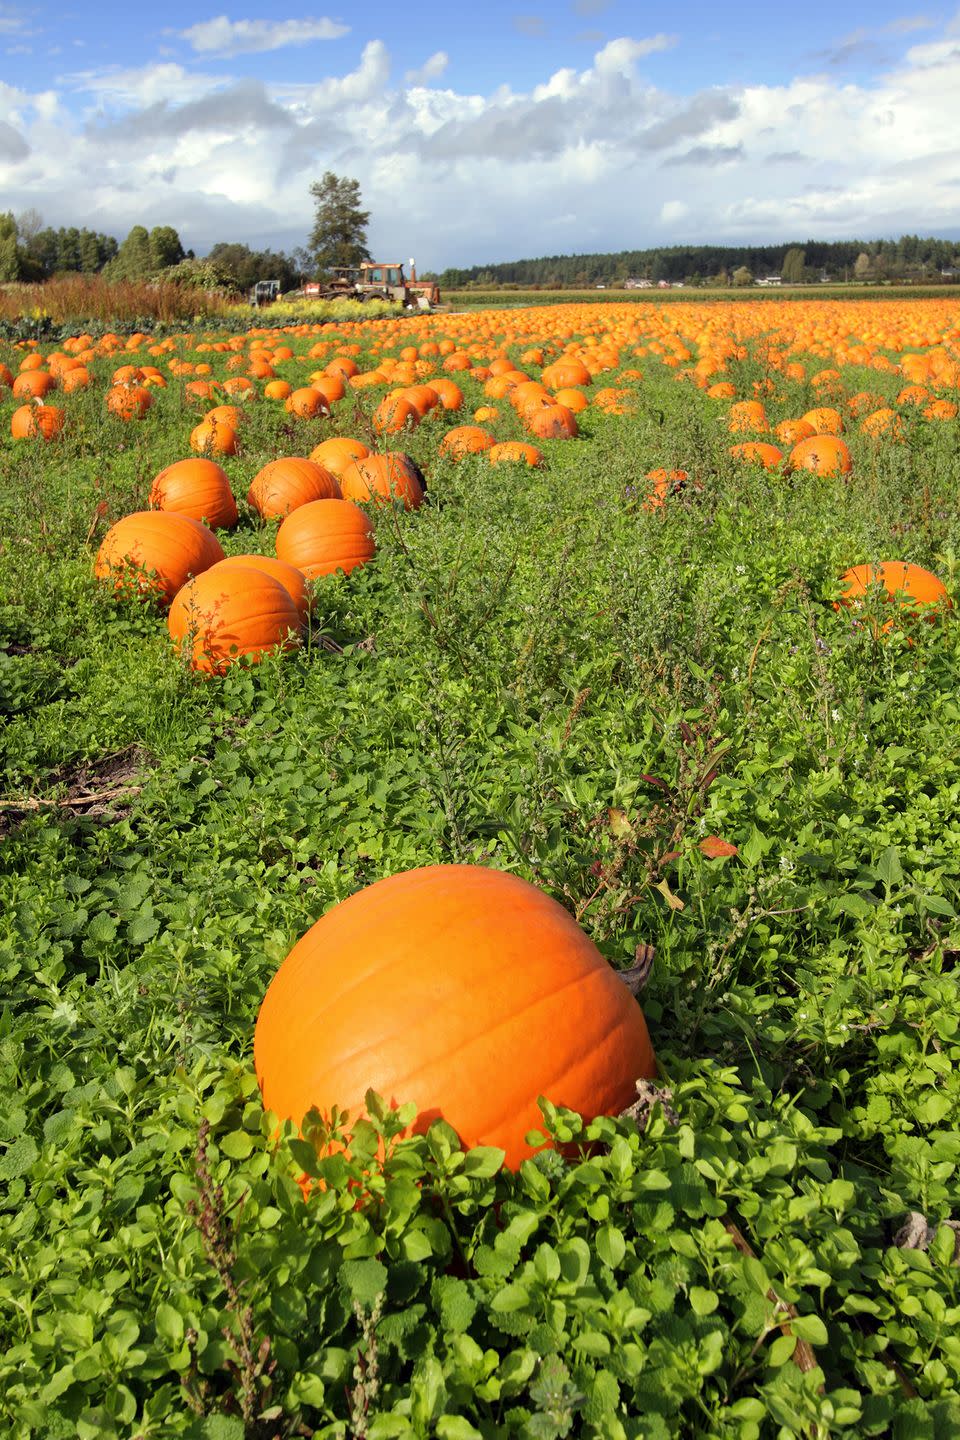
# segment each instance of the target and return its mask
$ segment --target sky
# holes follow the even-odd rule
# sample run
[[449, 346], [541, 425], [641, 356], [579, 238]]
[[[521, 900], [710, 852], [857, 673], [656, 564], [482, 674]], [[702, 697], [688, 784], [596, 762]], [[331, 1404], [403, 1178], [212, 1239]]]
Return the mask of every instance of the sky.
[[960, 238], [960, 12], [954, 3], [915, 10], [892, 1], [720, 6], [713, 0], [653, 6], [642, 0], [491, 0], [430, 8], [380, 0], [329, 10], [302, 9], [288, 3], [130, 5], [108, 0], [98, 8], [0, 1], [0, 211], [38, 210], [46, 224], [84, 226], [123, 238], [133, 224], [173, 224], [186, 247], [204, 255], [218, 240], [289, 250], [306, 242], [314, 214], [308, 186], [328, 170], [358, 179], [376, 259], [415, 259], [420, 272], [527, 257], [696, 243], [741, 244], [922, 234]]

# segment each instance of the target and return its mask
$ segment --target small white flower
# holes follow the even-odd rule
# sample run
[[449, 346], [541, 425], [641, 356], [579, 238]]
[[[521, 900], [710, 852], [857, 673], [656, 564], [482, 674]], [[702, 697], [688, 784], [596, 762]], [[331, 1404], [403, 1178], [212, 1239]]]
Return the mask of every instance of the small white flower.
[[740, 677], [740, 671], [738, 666], [734, 666], [732, 669], [731, 674], [734, 681], [739, 681]]
[[735, 566], [735, 570], [738, 575], [742, 575], [746, 573], [746, 568], [744, 564], [739, 564]]
[[841, 713], [838, 708], [834, 708], [831, 712], [831, 716], [832, 720], [835, 724], [839, 722], [841, 717]]

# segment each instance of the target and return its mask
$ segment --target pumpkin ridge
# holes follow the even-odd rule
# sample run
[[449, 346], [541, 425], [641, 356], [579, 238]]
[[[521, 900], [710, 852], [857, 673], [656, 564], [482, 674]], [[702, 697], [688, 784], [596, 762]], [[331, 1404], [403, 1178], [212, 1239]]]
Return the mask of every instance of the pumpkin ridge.
[[[581, 984], [589, 978], [589, 974], [573, 976], [557, 989], [547, 994], [539, 994], [521, 1008], [513, 1011], [494, 1025], [489, 1025], [471, 1041], [457, 1041], [449, 1051], [431, 1057], [429, 1061], [408, 1072], [405, 1080], [420, 1073], [434, 1063], [441, 1064], [475, 1044], [487, 1041], [491, 1035], [543, 1004], [549, 1002], [573, 986]], [[378, 1036], [376, 1041], [365, 1044], [346, 1054], [339, 1054], [337, 1058], [338, 1068], [342, 1068], [371, 1051], [376, 1051], [388, 1046], [398, 1037], [404, 1034], [406, 1026], [402, 1026], [388, 1036]], [[406, 964], [406, 957], [402, 957], [396, 964]]]
[[[422, 888], [429, 886], [429, 878], [425, 881], [420, 879], [421, 875], [429, 877], [435, 870], [442, 869], [455, 873], [459, 870], [473, 868], [465, 866], [449, 865], [447, 866], [426, 867], [422, 872], [400, 872], [395, 876], [386, 877], [378, 883], [383, 886], [374, 899], [371, 895], [371, 890], [357, 892], [338, 905], [332, 906], [321, 919], [325, 919], [339, 912], [342, 918], [352, 899], [363, 897], [365, 905], [369, 912], [368, 928], [372, 928], [379, 910], [390, 913], [394, 905], [393, 890], [388, 881], [402, 877], [405, 881], [405, 888], [408, 892], [416, 886]], [[338, 989], [333, 997], [334, 1003], [339, 1004], [358, 989], [368, 982], [369, 976], [365, 969], [353, 974], [350, 981]], [[442, 926], [435, 923], [431, 935], [431, 943], [435, 943], [443, 931], [454, 930], [461, 916], [447, 916]], [[558, 907], [569, 923], [571, 937], [593, 944], [568, 913]], [[304, 949], [297, 972], [298, 978], [302, 978], [304, 967], [309, 971], [313, 962], [312, 950]], [[583, 979], [592, 973], [592, 967], [584, 967], [581, 974], [568, 981], [564, 988]], [[404, 953], [400, 953], [392, 963], [391, 969], [409, 963], [409, 957]], [[383, 961], [378, 959], [372, 962], [372, 969], [379, 974], [383, 973]], [[374, 1046], [363, 1046], [341, 1059], [349, 1059]], [[522, 883], [521, 878], [505, 871], [497, 871], [492, 873], [508, 875]], [[293, 949], [297, 950], [299, 945], [311, 934], [309, 929]], [[524, 911], [527, 907], [521, 903], [524, 897], [519, 895], [514, 898]], [[391, 1040], [404, 1031], [400, 1027], [390, 1038]], [[469, 902], [466, 898], [462, 903], [469, 912]], [[482, 921], [478, 918], [476, 922], [477, 928], [482, 929]], [[550, 918], [556, 926], [557, 918], [551, 915]], [[540, 892], [543, 899], [549, 899], [544, 892]], [[538, 1001], [549, 997], [537, 996]], [[412, 879], [414, 875], [418, 876], [416, 882]], [[501, 908], [505, 902], [501, 899]]]
[[[596, 1074], [609, 1075], [613, 1068], [609, 1063], [609, 1057], [622, 1041], [623, 1024], [601, 1035], [600, 1040], [579, 1056], [574, 1063], [565, 1067], [543, 1084], [540, 1093], [558, 1105], [570, 1108], [576, 1108], [570, 1102], [576, 1097], [564, 1098], [564, 1093], [570, 1085], [572, 1078], [592, 1064]], [[487, 1121], [483, 1127], [486, 1135], [491, 1137], [516, 1107], [515, 1098], [512, 1103], [508, 1100], [501, 1106], [493, 1119]], [[651, 1066], [648, 1074], [634, 1076], [634, 1080], [652, 1077], [656, 1070]], [[633, 1095], [632, 1089], [624, 1101], [624, 1106], [632, 1101]], [[608, 1092], [611, 1100], [615, 1099], [615, 1087], [611, 1086]], [[535, 1108], [538, 1096], [532, 1097]]]
[[[572, 1104], [576, 1097], [558, 1096], [559, 1087], [568, 1083], [570, 1078], [591, 1065], [598, 1074], [606, 1074], [608, 1069], [603, 1059], [604, 1053], [613, 1050], [621, 1042], [624, 1026], [622, 1016], [615, 1028], [604, 1027], [599, 1030], [596, 1040], [584, 1031], [583, 1041], [584, 1049], [571, 1064], [569, 1060], [542, 1086], [541, 1093], [548, 1097], [557, 1097], [555, 1102], [561, 1105]], [[432, 1056], [428, 1064], [420, 1066], [397, 1079], [394, 1087], [401, 1102], [414, 1096], [400, 1096], [399, 1091], [402, 1085], [434, 1064], [440, 1064], [484, 1041], [497, 1030], [509, 1025], [541, 1004], [550, 1003], [572, 985], [593, 976], [577, 978], [549, 994], [538, 997], [530, 1004], [506, 1017], [497, 1026], [489, 1027], [473, 1041], [459, 1044], [445, 1055]], [[482, 1128], [488, 1134], [494, 1131], [517, 1106], [517, 1095], [508, 1093], [502, 1096], [503, 1102], [493, 1117], [485, 1120]], [[535, 1105], [537, 1096], [530, 1096]], [[594, 1007], [594, 1014], [601, 1007]]]

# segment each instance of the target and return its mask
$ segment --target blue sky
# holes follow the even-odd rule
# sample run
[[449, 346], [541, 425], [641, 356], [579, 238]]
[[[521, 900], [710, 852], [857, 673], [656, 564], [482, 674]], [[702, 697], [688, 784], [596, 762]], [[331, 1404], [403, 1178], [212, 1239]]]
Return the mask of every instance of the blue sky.
[[960, 10], [890, 4], [720, 7], [712, 2], [655, 7], [621, 0], [552, 0], [421, 9], [394, 3], [323, 9], [263, 5], [64, 8], [36, 0], [32, 4], [0, 3], [0, 209], [37, 209], [47, 223], [87, 225], [122, 237], [133, 223], [174, 223], [185, 244], [202, 254], [219, 239], [290, 248], [304, 240], [311, 224], [310, 182], [328, 168], [357, 178], [371, 215], [370, 246], [433, 268], [543, 254], [707, 241], [722, 243], [898, 234], [906, 230], [960, 237]]

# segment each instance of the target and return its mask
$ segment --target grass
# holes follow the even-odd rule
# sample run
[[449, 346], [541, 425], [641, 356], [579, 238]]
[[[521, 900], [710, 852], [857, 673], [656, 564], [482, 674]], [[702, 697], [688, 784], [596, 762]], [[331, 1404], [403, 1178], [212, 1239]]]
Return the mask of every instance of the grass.
[[[954, 1435], [960, 1425], [959, 1277], [946, 1218], [959, 1214], [957, 955], [960, 951], [960, 632], [952, 615], [879, 633], [833, 603], [848, 564], [899, 557], [936, 570], [958, 601], [958, 428], [905, 412], [906, 443], [878, 445], [848, 420], [851, 478], [770, 474], [733, 463], [723, 407], [646, 355], [632, 416], [583, 411], [579, 440], [546, 442], [543, 471], [439, 458], [440, 437], [487, 398], [464, 371], [465, 413], [437, 413], [395, 441], [426, 470], [429, 500], [417, 514], [378, 517], [376, 561], [319, 586], [311, 636], [300, 653], [199, 681], [173, 657], [161, 615], [109, 597], [92, 580], [92, 557], [107, 526], [145, 503], [152, 476], [183, 453], [197, 413], [173, 377], [142, 423], [108, 417], [102, 393], [123, 352], [91, 362], [96, 385], [66, 398], [68, 428], [51, 445], [0, 441], [0, 968], [0, 1293], [8, 1345], [0, 1364], [0, 1414], [8, 1435], [263, 1440], [268, 1436], [609, 1437]], [[281, 1138], [260, 1105], [251, 1055], [253, 1025], [265, 987], [295, 940], [332, 905], [386, 874], [439, 862], [493, 865], [530, 879], [563, 903], [618, 969], [656, 950], [643, 1002], [666, 1088], [632, 1119], [599, 1121], [578, 1154], [578, 1120], [547, 1105], [543, 1124], [575, 1152], [568, 1163], [549, 1151], [513, 1176], [482, 1150], [465, 1162], [447, 1128], [396, 1145], [397, 1119], [377, 1103], [348, 1164], [317, 1160], [326, 1132]], [[330, 419], [299, 422], [265, 399], [248, 406], [242, 453], [223, 462], [239, 501], [262, 464], [338, 433], [366, 435], [379, 390], [350, 392]], [[771, 423], [817, 404], [816, 388], [778, 375], [766, 403]], [[683, 466], [693, 482], [656, 512], [642, 508], [647, 470]], [[227, 552], [272, 551], [274, 530], [242, 508]], [[846, 367], [845, 392], [868, 388], [895, 404], [899, 374]], [[758, 357], [729, 363], [739, 396], [769, 377]], [[911, 1212], [938, 1233], [926, 1250], [896, 1242]], [[510, 405], [498, 401], [497, 439], [522, 436]], [[737, 855], [710, 860], [700, 846], [711, 835], [737, 846]], [[307, 1205], [295, 1181], [306, 1170], [325, 1182]], [[229, 354], [202, 352], [222, 380]], [[318, 337], [283, 336], [302, 355]]]
[[198, 316], [225, 316], [228, 312], [228, 298], [220, 293], [198, 291], [188, 286], [142, 282], [108, 282], [99, 277], [77, 274], [34, 284], [11, 284], [0, 286], [0, 321], [13, 329], [19, 324], [42, 321], [79, 330], [88, 325], [130, 327], [137, 322], [167, 325], [192, 321]]
[[876, 286], [837, 282], [829, 284], [771, 287], [684, 287], [677, 289], [624, 290], [612, 287], [606, 289], [566, 290], [507, 288], [484, 291], [479, 289], [444, 289], [443, 302], [458, 307], [496, 308], [564, 303], [581, 304], [665, 303], [758, 302], [829, 300], [870, 300], [883, 301], [951, 298], [952, 292], [950, 285], [903, 286], [893, 285]]

